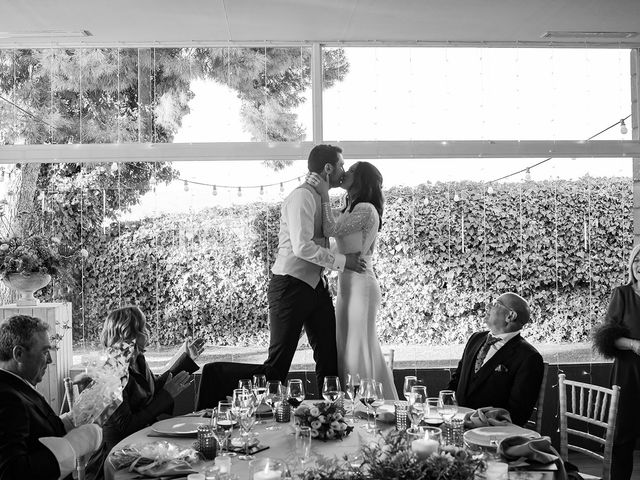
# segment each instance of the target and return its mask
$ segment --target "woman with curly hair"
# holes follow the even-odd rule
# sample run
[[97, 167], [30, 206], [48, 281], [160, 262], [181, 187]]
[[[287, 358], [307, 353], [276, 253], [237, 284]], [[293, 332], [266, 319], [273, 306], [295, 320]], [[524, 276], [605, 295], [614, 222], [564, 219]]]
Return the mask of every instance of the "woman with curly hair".
[[612, 456], [611, 478], [618, 480], [630, 480], [633, 469], [633, 453], [636, 442], [640, 434], [640, 372], [640, 244], [631, 251], [628, 267], [628, 283], [614, 289], [604, 323], [594, 330], [594, 347], [606, 358], [614, 359], [611, 384], [621, 386]]

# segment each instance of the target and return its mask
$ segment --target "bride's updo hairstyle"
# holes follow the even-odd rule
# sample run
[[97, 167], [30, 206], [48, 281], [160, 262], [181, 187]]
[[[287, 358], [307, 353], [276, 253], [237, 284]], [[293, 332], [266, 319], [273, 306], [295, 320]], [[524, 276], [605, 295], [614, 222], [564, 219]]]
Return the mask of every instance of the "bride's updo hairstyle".
[[384, 198], [382, 191], [383, 178], [379, 170], [372, 164], [368, 162], [361, 161], [354, 164], [353, 177], [353, 182], [348, 191], [349, 202], [347, 207], [350, 213], [356, 205], [362, 202], [371, 203], [375, 208], [379, 216], [379, 231], [382, 225]]

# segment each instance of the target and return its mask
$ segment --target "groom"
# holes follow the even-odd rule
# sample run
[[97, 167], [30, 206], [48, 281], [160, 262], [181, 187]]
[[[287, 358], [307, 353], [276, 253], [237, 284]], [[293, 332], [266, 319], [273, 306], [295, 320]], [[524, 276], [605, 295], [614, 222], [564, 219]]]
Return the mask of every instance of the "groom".
[[[343, 271], [347, 269], [362, 273], [366, 264], [360, 257], [360, 252], [346, 255], [331, 252], [328, 248], [329, 243], [322, 233], [322, 213], [321, 198], [314, 188], [304, 183], [291, 192], [282, 204], [281, 213], [278, 250], [268, 290], [270, 329], [270, 342], [268, 358], [265, 362], [268, 378], [285, 381], [298, 343], [303, 325], [313, 350], [316, 367], [316, 378], [320, 392], [325, 376], [338, 374], [336, 344], [336, 324], [334, 307], [323, 273], [324, 269]], [[311, 151], [308, 158], [308, 170], [324, 177], [332, 188], [340, 185], [344, 172], [344, 162], [341, 147], [329, 145], [317, 145]]]

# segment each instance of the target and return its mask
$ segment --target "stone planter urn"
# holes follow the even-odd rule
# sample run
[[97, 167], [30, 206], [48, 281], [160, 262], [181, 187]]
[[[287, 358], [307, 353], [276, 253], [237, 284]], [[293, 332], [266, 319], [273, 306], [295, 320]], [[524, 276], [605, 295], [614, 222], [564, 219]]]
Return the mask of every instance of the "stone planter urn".
[[33, 306], [39, 304], [39, 300], [34, 297], [34, 292], [48, 285], [51, 280], [51, 276], [48, 274], [36, 272], [28, 274], [18, 273], [8, 274], [4, 279], [4, 283], [10, 288], [18, 292], [19, 297], [15, 303], [19, 306]]

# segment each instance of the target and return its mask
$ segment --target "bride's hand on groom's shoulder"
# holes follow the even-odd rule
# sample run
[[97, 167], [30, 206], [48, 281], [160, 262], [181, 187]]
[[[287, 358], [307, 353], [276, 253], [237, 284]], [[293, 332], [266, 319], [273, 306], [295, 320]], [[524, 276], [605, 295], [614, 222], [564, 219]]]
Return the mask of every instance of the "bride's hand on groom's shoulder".
[[306, 179], [306, 183], [313, 187], [321, 196], [323, 195], [328, 198], [329, 183], [318, 174], [314, 172], [307, 174]]
[[366, 260], [360, 257], [360, 252], [356, 252], [358, 253], [345, 254], [346, 258], [345, 269], [354, 271], [358, 273], [362, 273], [366, 268]]

